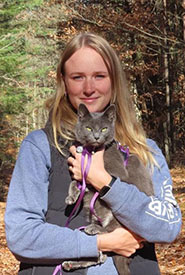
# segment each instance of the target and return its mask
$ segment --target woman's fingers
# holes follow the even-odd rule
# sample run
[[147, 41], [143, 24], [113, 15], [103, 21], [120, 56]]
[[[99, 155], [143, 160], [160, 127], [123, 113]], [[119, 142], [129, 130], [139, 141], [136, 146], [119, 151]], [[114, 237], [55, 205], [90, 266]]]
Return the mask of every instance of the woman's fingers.
[[[92, 155], [90, 168], [87, 175], [86, 180], [87, 184], [91, 184], [96, 188], [94, 189], [100, 190], [103, 186], [108, 184], [111, 180], [111, 177], [105, 169], [104, 164], [104, 157], [103, 159], [104, 152], [104, 148], [101, 148], [103, 149], [99, 150], [93, 154]], [[73, 178], [80, 181], [82, 178], [81, 169], [81, 165], [82, 153], [83, 149], [81, 146], [75, 147], [74, 145], [69, 148], [71, 155], [68, 159], [68, 165], [74, 167], [69, 169], [72, 173]], [[88, 160], [88, 155], [86, 153], [85, 157], [83, 170], [84, 168], [84, 171], [87, 166]]]
[[[104, 150], [102, 147], [102, 149], [93, 154], [92, 153], [91, 163], [86, 179], [87, 184], [91, 184], [96, 188], [94, 189], [100, 190], [103, 186], [108, 184], [111, 180], [111, 177], [105, 169], [104, 164], [104, 160], [103, 156], [104, 154]], [[74, 179], [79, 181], [82, 180], [81, 166], [82, 152], [81, 148], [77, 147], [77, 149], [74, 145], [69, 148], [71, 155], [68, 159], [68, 165], [73, 167], [69, 169], [71, 173], [72, 171], [72, 176]], [[84, 168], [84, 171], [87, 166], [88, 160], [88, 155], [85, 155], [84, 164], [83, 170]]]
[[73, 166], [69, 166], [69, 168], [68, 168], [71, 173], [73, 173]]
[[72, 157], [71, 155], [68, 159], [68, 164], [72, 166], [75, 166], [80, 168], [81, 166], [81, 154], [76, 152], [76, 148], [75, 146], [71, 146], [69, 150], [72, 155]]
[[76, 149], [76, 148], [73, 144], [69, 149], [70, 153], [74, 156], [77, 154]]
[[72, 174], [72, 178], [79, 181], [81, 180], [81, 154], [76, 152], [76, 148], [75, 146], [71, 146], [69, 150], [72, 156], [71, 156], [67, 159], [69, 167], [69, 170]]
[[76, 160], [72, 157], [69, 157], [67, 161], [69, 163], [67, 164], [73, 166], [74, 160]]
[[130, 231], [123, 227], [122, 228], [120, 227], [111, 232], [112, 233], [101, 234], [97, 236], [99, 250], [104, 251], [112, 251], [118, 254], [128, 257], [132, 255], [138, 249], [143, 248], [143, 244], [139, 241], [143, 238], [141, 238]]

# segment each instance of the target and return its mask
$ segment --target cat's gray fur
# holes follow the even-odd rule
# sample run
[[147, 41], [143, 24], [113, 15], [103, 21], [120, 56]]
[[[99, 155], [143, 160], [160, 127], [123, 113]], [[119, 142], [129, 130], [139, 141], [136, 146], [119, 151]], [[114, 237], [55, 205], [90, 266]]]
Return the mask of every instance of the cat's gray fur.
[[[104, 160], [105, 169], [107, 170], [109, 174], [117, 178], [118, 176], [123, 181], [136, 186], [140, 191], [145, 192], [148, 196], [153, 195], [153, 187], [150, 176], [145, 167], [136, 155], [132, 154], [129, 155], [128, 162], [126, 167], [123, 165], [124, 159], [123, 153], [117, 149], [117, 144], [114, 140], [114, 133], [116, 114], [115, 106], [112, 103], [103, 113], [90, 113], [84, 104], [80, 104], [78, 112], [78, 120], [75, 131], [76, 139], [82, 146], [86, 146], [95, 149], [105, 147]], [[96, 191], [93, 187], [88, 185], [83, 199], [84, 201], [84, 207], [87, 214], [87, 218], [90, 223], [85, 229], [86, 233], [91, 235], [103, 232], [111, 232], [116, 228], [122, 226], [119, 222], [113, 215], [111, 211], [103, 200], [98, 198], [95, 205], [95, 213], [102, 221], [102, 225], [99, 225], [96, 217], [90, 213], [90, 209], [89, 207], [91, 199]], [[106, 259], [106, 254], [99, 253], [101, 254], [97, 261], [91, 262], [93, 261], [67, 261], [63, 262], [63, 268], [67, 270], [76, 269], [82, 267], [86, 267], [100, 263], [103, 263]], [[112, 256], [119, 275], [130, 275], [129, 266], [129, 262], [128, 258], [118, 255]], [[69, 188], [69, 194], [66, 200], [66, 204], [72, 204], [76, 202], [79, 196], [80, 191], [77, 185], [76, 181], [72, 181]]]

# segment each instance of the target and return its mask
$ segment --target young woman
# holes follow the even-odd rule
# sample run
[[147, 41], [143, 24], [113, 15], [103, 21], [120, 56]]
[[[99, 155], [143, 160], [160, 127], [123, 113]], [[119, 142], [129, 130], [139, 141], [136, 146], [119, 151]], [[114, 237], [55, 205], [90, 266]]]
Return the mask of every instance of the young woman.
[[[57, 72], [57, 78], [58, 88], [56, 94], [46, 103], [51, 113], [45, 129], [33, 131], [23, 140], [10, 185], [5, 216], [7, 243], [11, 251], [21, 263], [19, 274], [52, 274], [56, 266], [66, 259], [88, 259], [98, 257], [99, 251], [113, 252], [133, 259], [130, 265], [131, 274], [160, 274], [155, 253], [154, 242], [172, 242], [180, 232], [181, 226], [181, 212], [172, 193], [172, 182], [168, 167], [164, 157], [154, 141], [147, 139], [141, 126], [137, 121], [130, 95], [127, 89], [126, 80], [118, 57], [107, 41], [101, 37], [91, 33], [81, 33], [73, 38], [67, 45], [61, 57]], [[90, 112], [102, 112], [111, 102], [116, 105], [117, 118], [116, 125], [116, 139], [123, 145], [128, 145], [131, 152], [137, 155], [150, 171], [154, 187], [155, 195], [150, 197], [141, 192], [133, 185], [121, 181], [118, 177], [102, 198], [108, 205], [116, 217], [125, 226], [112, 232], [90, 237], [76, 228], [86, 224], [81, 208], [67, 228], [66, 222], [72, 210], [65, 202], [71, 177], [80, 181], [82, 177], [81, 172], [81, 154], [76, 152], [76, 148], [73, 144], [74, 138], [73, 130], [77, 119], [77, 109], [80, 103], [84, 103]], [[92, 157], [92, 161], [87, 178], [88, 183], [93, 185], [98, 192], [113, 179], [104, 168], [103, 156], [104, 150], [95, 153]], [[73, 272], [64, 274], [102, 274], [111, 275], [118, 274], [111, 257], [109, 257], [104, 264]], [[149, 244], [143, 246], [142, 241], [146, 240]]]

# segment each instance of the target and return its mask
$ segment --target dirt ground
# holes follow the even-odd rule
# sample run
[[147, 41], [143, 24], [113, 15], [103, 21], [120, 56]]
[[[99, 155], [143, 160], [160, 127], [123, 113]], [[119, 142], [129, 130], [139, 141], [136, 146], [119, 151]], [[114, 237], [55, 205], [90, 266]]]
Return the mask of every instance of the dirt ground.
[[[174, 243], [165, 245], [157, 244], [157, 253], [160, 267], [161, 271], [161, 275], [176, 275], [185, 274], [185, 168], [177, 168], [171, 170], [172, 175], [174, 183], [174, 190], [175, 196], [181, 208], [182, 212], [183, 220], [183, 224], [181, 233], [177, 240]], [[17, 274], [18, 270], [18, 262], [7, 248], [4, 229], [4, 214], [6, 203], [4, 202], [0, 202], [0, 275], [13, 275]]]

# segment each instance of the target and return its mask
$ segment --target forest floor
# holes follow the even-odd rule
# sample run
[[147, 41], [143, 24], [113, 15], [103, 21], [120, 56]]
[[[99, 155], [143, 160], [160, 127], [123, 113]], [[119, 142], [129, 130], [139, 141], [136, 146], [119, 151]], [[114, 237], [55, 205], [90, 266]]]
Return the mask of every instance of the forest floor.
[[[185, 274], [185, 248], [184, 250], [185, 244], [185, 168], [175, 168], [170, 170], [173, 178], [174, 184], [174, 193], [177, 200], [181, 208], [183, 220], [183, 224], [181, 233], [177, 240], [174, 243], [162, 245], [163, 244], [157, 244], [157, 254], [162, 275], [176, 275]], [[4, 214], [6, 203], [4, 202], [0, 202], [0, 275], [16, 275], [18, 271], [18, 262], [11, 253], [8, 249], [6, 243], [4, 227]]]

